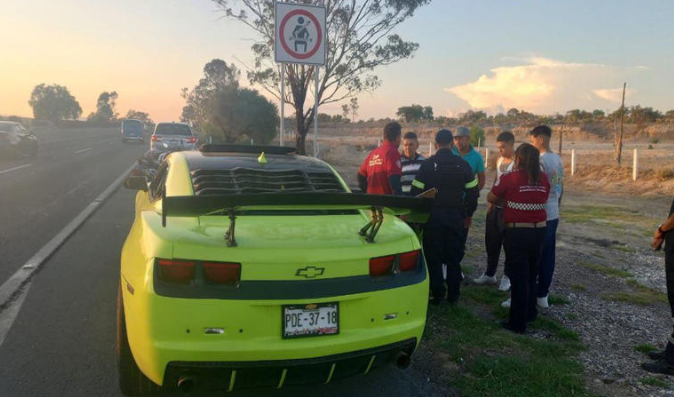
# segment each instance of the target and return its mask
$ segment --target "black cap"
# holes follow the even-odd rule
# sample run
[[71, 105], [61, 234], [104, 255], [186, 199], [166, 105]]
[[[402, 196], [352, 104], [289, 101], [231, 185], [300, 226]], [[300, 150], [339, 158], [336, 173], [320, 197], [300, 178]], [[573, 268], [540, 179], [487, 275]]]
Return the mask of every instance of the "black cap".
[[452, 132], [446, 129], [442, 129], [437, 132], [435, 139], [435, 142], [439, 144], [448, 144], [453, 142], [453, 137]]
[[545, 125], [539, 125], [530, 131], [529, 134], [535, 137], [537, 137], [540, 135], [544, 135], [551, 138], [552, 132], [551, 128]]

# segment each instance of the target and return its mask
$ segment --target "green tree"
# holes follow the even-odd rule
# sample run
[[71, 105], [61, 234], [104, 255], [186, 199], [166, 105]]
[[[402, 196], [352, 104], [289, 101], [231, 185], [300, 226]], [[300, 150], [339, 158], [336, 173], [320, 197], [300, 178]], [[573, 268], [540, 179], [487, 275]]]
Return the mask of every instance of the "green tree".
[[433, 121], [434, 119], [434, 115], [433, 108], [430, 106], [425, 106], [423, 109], [423, 119], [429, 121]]
[[[325, 4], [327, 9], [327, 25], [325, 29], [328, 43], [325, 67], [320, 70], [319, 92], [314, 93], [320, 105], [338, 102], [355, 96], [361, 92], [373, 91], [381, 85], [381, 81], [373, 72], [377, 67], [394, 63], [412, 56], [418, 47], [416, 43], [404, 41], [399, 35], [392, 33], [399, 25], [412, 16], [419, 7], [428, 4], [431, 0], [396, 0], [376, 1], [362, 0], [340, 1], [304, 0], [303, 4]], [[247, 0], [239, 3], [235, 0], [213, 0], [228, 18], [238, 20], [255, 31], [258, 36], [252, 47], [255, 59], [254, 66], [248, 73], [249, 82], [259, 85], [276, 98], [280, 100], [280, 65], [275, 64], [273, 57], [274, 33], [274, 0]], [[302, 65], [287, 65], [286, 86], [290, 88], [285, 101], [295, 109], [297, 139], [296, 144], [299, 153], [305, 154], [306, 136], [313, 122], [314, 107], [305, 108], [307, 95], [313, 84], [317, 67]]]
[[420, 121], [424, 119], [424, 109], [421, 105], [413, 104], [414, 105], [399, 107], [396, 113], [400, 120], [404, 121], [407, 123], [416, 122]]
[[125, 119], [133, 119], [141, 121], [145, 126], [146, 130], [153, 130], [155, 125], [154, 121], [150, 117], [148, 113], [131, 109], [127, 113]]
[[471, 127], [470, 128], [470, 144], [476, 147], [479, 145], [484, 145], [485, 139], [485, 132], [483, 128], [479, 126], [475, 125]]
[[266, 144], [274, 138], [279, 122], [277, 107], [261, 95], [256, 90], [246, 89], [241, 89], [233, 85], [218, 88], [208, 100], [208, 104], [205, 112], [204, 130], [207, 135], [214, 136], [220, 140], [228, 143], [232, 143], [246, 139], [254, 139], [257, 143]]
[[47, 120], [54, 122], [66, 119], [76, 119], [81, 116], [82, 110], [77, 100], [71, 95], [66, 87], [55, 84], [53, 85], [47, 85], [43, 83], [35, 86], [31, 94], [31, 97], [28, 103], [32, 107], [34, 118], [40, 120]]
[[110, 92], [102, 92], [98, 97], [96, 106], [97, 110], [95, 113], [93, 111], [87, 118], [87, 120], [92, 122], [105, 123], [113, 122], [117, 120], [118, 114], [115, 108], [118, 95], [116, 91]]
[[193, 89], [183, 88], [181, 96], [186, 100], [186, 104], [183, 109], [180, 119], [181, 121], [190, 123], [198, 128], [207, 121], [208, 117], [207, 111], [210, 106], [210, 102], [217, 91], [226, 89], [228, 87], [239, 88], [239, 83], [240, 73], [234, 64], [227, 64], [224, 60], [218, 59], [213, 59], [204, 66], [203, 71], [204, 75]]
[[358, 99], [357, 97], [354, 97], [350, 99], [349, 109], [351, 116], [351, 121], [354, 122], [357, 120], [359, 108]]

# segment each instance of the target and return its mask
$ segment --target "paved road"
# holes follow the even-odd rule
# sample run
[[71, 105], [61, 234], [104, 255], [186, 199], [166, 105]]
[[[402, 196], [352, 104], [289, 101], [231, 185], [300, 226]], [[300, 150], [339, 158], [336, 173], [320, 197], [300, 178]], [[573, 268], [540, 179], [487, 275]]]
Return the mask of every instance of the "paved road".
[[[13, 307], [21, 307], [15, 320], [0, 347], [0, 396], [119, 396], [115, 358], [115, 308], [121, 247], [132, 222], [133, 192], [120, 189], [47, 261], [31, 283], [27, 292]], [[69, 142], [55, 142], [54, 146], [29, 167], [0, 175], [2, 252], [9, 251], [11, 255], [0, 255], [3, 277], [9, 275], [65, 224], [121, 174], [144, 149], [140, 146], [124, 145], [114, 139], [114, 134], [102, 131], [100, 136]], [[375, 396], [441, 396], [440, 389], [428, 381], [413, 364], [406, 372], [390, 367], [365, 377], [357, 377], [327, 385], [273, 391], [238, 393], [239, 396]], [[12, 168], [18, 164], [0, 163], [0, 170]], [[6, 210], [5, 200], [10, 200], [16, 210]], [[78, 158], [73, 152], [91, 147]], [[0, 313], [0, 321], [6, 316], [11, 307]]]

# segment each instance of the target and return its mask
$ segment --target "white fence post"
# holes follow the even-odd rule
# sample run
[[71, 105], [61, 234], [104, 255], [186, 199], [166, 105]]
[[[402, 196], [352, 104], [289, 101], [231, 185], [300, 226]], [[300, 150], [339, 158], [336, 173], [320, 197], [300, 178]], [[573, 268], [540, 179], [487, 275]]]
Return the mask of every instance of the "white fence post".
[[489, 149], [487, 148], [485, 148], [485, 168], [488, 168], [489, 166]]
[[381, 141], [378, 137], [377, 142], [377, 147], [381, 146]]
[[638, 150], [635, 148], [633, 152], [633, 173], [632, 177], [633, 181], [636, 181], [638, 177]]
[[571, 154], [571, 174], [572, 176], [575, 175], [576, 171], [576, 156], [575, 149], [572, 149]]
[[429, 150], [428, 155], [429, 157], [433, 155], [433, 146], [432, 142], [429, 142]]

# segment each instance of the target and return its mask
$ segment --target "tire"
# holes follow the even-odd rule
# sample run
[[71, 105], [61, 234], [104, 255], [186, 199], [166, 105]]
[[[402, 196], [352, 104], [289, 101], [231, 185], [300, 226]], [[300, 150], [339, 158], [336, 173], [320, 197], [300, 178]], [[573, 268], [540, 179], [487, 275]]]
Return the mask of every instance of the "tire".
[[146, 377], [138, 367], [134, 359], [128, 342], [123, 303], [121, 285], [118, 290], [117, 307], [117, 359], [119, 378], [119, 384], [121, 392], [125, 395], [132, 396], [138, 396], [152, 394], [159, 391], [160, 387]]

